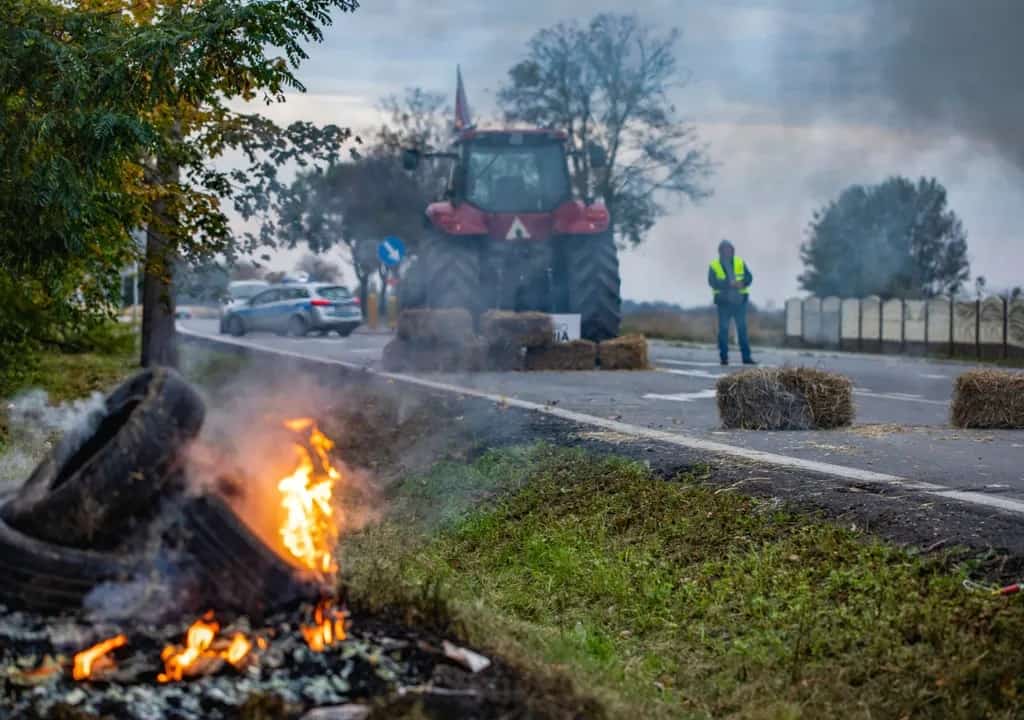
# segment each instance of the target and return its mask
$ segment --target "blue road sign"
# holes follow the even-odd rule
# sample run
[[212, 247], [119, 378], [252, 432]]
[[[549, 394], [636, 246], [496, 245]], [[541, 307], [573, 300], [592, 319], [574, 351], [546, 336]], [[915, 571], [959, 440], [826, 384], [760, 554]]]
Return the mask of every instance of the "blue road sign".
[[404, 256], [406, 251], [404, 244], [398, 237], [393, 236], [389, 236], [382, 241], [378, 247], [378, 254], [382, 263], [389, 266], [393, 266], [398, 265]]

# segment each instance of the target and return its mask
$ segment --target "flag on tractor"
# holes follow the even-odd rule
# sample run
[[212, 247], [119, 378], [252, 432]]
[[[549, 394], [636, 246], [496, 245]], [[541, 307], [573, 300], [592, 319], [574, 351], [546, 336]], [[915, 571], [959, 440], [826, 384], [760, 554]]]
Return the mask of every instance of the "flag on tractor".
[[457, 133], [472, 126], [470, 110], [466, 95], [461, 73], [461, 69], [457, 66], [457, 85], [455, 107], [455, 119], [454, 128]]

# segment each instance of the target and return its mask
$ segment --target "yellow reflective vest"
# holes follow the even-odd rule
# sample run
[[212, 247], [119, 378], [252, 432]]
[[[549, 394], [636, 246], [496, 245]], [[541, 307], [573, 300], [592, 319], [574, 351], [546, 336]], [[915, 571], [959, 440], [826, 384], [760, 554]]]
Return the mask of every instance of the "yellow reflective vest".
[[[747, 282], [746, 271], [744, 261], [738, 256], [734, 255], [733, 260], [733, 267], [735, 279], [742, 282]], [[711, 270], [719, 281], [725, 281], [727, 278], [727, 273], [719, 258], [715, 258], [710, 264]], [[738, 289], [739, 293], [744, 295], [748, 295], [750, 291], [749, 287], [745, 286]], [[713, 295], [717, 296], [721, 292], [718, 288], [713, 288]]]

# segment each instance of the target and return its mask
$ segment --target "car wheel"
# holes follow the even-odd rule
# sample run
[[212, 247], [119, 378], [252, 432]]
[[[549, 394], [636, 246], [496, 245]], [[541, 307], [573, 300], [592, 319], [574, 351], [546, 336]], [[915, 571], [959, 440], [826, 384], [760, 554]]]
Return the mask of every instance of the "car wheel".
[[308, 331], [307, 321], [300, 316], [296, 315], [291, 318], [288, 323], [288, 335], [295, 337], [302, 337], [306, 335]]
[[140, 372], [109, 395], [94, 430], [88, 434], [67, 433], [0, 512], [4, 521], [19, 531], [56, 544], [81, 547], [114, 547], [133, 518], [148, 511], [182, 462], [181, 449], [198, 434], [204, 418], [204, 404], [196, 391], [173, 370], [157, 368]]
[[344, 338], [349, 337], [353, 332], [355, 328], [345, 328], [336, 330], [340, 338]]
[[237, 316], [231, 316], [227, 321], [227, 332], [231, 335], [237, 337], [245, 335], [246, 329], [242, 320]]

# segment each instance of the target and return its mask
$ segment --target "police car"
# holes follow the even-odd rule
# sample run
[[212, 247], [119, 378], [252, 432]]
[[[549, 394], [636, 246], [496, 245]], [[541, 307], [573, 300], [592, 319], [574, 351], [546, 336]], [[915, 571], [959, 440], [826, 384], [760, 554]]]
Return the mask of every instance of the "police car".
[[358, 302], [345, 287], [336, 284], [320, 283], [289, 283], [270, 287], [244, 302], [233, 305], [226, 309], [222, 322], [224, 332], [237, 336], [253, 331], [268, 331], [298, 336], [303, 336], [311, 332], [325, 333], [335, 331], [344, 338], [363, 322]]

